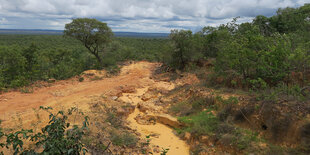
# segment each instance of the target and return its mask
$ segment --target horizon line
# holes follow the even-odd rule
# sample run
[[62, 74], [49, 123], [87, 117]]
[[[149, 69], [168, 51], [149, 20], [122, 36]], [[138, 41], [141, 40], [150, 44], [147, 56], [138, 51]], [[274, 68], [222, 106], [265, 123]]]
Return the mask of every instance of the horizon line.
[[[19, 29], [13, 28], [15, 29], [11, 28], [13, 29], [9, 28], [0, 28], [0, 30], [27, 30], [25, 31], [29, 30], [33, 30], [44, 31], [63, 31], [65, 30], [53, 29], [26, 29], [28, 28], [24, 29]], [[158, 33], [165, 34], [169, 34], [169, 32], [144, 32], [130, 31], [113, 31], [112, 29], [112, 32], [121, 33]]]

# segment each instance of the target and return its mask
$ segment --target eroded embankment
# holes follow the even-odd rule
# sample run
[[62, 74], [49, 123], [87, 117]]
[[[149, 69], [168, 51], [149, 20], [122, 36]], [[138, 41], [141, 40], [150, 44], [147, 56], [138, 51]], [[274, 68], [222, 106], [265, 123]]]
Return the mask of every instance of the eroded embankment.
[[[76, 107], [92, 118], [91, 103], [98, 99], [102, 100], [102, 97], [113, 98], [117, 102], [122, 102], [129, 103], [136, 106], [142, 103], [146, 103], [142, 96], [151, 88], [170, 90], [174, 88], [173, 84], [168, 82], [156, 81], [151, 78], [152, 71], [159, 65], [156, 63], [142, 62], [138, 62], [122, 67], [121, 72], [118, 76], [97, 78], [85, 78], [84, 82], [79, 82], [78, 78], [74, 78], [62, 81], [58, 81], [52, 84], [45, 85], [41, 85], [38, 87], [34, 87], [34, 92], [25, 94], [18, 91], [9, 92], [0, 95], [0, 116], [2, 121], [2, 127], [9, 128], [12, 132], [22, 128], [27, 129], [32, 128], [38, 131], [48, 123], [48, 116], [46, 113], [38, 111], [39, 106], [48, 106], [53, 107], [55, 111], [68, 109], [72, 107]], [[160, 123], [152, 124], [144, 124], [137, 120], [137, 116], [141, 116], [146, 114], [146, 110], [142, 112], [137, 109], [127, 118], [129, 128], [139, 133], [141, 139], [145, 139], [146, 136], [151, 134], [150, 148], [154, 146], [160, 149], [154, 152], [160, 152], [161, 148], [170, 149], [167, 154], [189, 154], [189, 149], [188, 145], [174, 134], [172, 129], [167, 126]], [[125, 90], [129, 88], [136, 91], [131, 92]], [[80, 124], [81, 120], [76, 120], [75, 123]], [[146, 102], [150, 105], [155, 104], [151, 102]], [[5, 151], [9, 154], [10, 154], [10, 151]]]
[[[184, 155], [189, 155], [189, 147], [185, 142], [175, 135], [173, 129], [167, 126], [168, 125], [169, 122], [166, 123], [167, 125], [158, 122], [161, 121], [156, 121], [156, 117], [160, 114], [152, 114], [151, 110], [160, 110], [155, 108], [148, 108], [145, 112], [140, 111], [138, 104], [145, 102], [141, 98], [143, 94], [145, 94], [148, 89], [146, 88], [138, 89], [136, 93], [128, 93], [123, 95], [120, 99], [135, 105], [136, 107], [133, 113], [128, 116], [127, 121], [129, 121], [129, 127], [139, 133], [141, 138], [146, 138], [148, 135], [150, 138], [150, 143], [152, 148], [158, 148], [158, 151], [162, 151], [162, 149], [169, 149], [168, 154], [175, 155], [173, 154]], [[150, 115], [155, 117], [153, 117], [153, 123], [147, 123], [140, 120], [144, 119], [148, 120]], [[159, 152], [153, 151], [154, 154], [159, 154]], [[152, 104], [152, 102], [148, 102], [147, 104]], [[151, 107], [153, 106], [148, 106]]]

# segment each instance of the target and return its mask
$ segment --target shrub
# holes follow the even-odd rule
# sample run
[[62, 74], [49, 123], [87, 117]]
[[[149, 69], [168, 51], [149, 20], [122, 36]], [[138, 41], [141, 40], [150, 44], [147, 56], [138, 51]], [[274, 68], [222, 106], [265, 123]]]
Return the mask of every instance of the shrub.
[[83, 82], [84, 80], [84, 78], [83, 77], [79, 77], [78, 81], [79, 79], [79, 82]]
[[55, 114], [49, 111], [53, 108], [47, 107], [41, 107], [39, 108], [45, 110], [50, 113], [49, 117], [50, 119], [49, 124], [44, 127], [39, 133], [33, 134], [33, 130], [25, 130], [23, 129], [14, 133], [7, 134], [2, 132], [4, 131], [0, 127], [0, 138], [6, 138], [6, 143], [0, 143], [0, 147], [4, 147], [11, 148], [11, 146], [15, 154], [39, 154], [33, 149], [27, 149], [23, 148], [23, 144], [24, 144], [23, 140], [29, 140], [34, 141], [37, 147], [41, 147], [44, 149], [39, 153], [42, 154], [66, 154], [73, 155], [80, 154], [82, 151], [84, 155], [87, 151], [87, 150], [82, 143], [81, 140], [85, 133], [89, 124], [87, 115], [81, 127], [79, 127], [76, 125], [70, 126], [70, 123], [67, 122], [68, 116], [73, 114], [73, 112], [78, 112], [76, 108], [72, 108], [68, 110], [66, 115], [64, 111], [60, 111]]
[[172, 30], [170, 36], [169, 36], [173, 43], [174, 47], [174, 48], [171, 54], [171, 62], [169, 63], [171, 67], [175, 69], [184, 70], [186, 66], [190, 62], [197, 60], [200, 57], [201, 53], [200, 53], [195, 50], [194, 49], [194, 42], [192, 32], [189, 30]]

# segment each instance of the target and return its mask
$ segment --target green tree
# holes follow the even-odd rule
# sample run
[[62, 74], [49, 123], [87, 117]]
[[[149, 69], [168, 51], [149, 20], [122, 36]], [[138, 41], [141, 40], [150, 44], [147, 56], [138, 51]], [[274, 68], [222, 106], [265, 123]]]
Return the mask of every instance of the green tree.
[[273, 27], [271, 27], [269, 18], [262, 15], [258, 15], [260, 16], [256, 16], [252, 23], [255, 25], [257, 25], [259, 27], [261, 34], [263, 34], [265, 36], [269, 36], [275, 31]]
[[26, 80], [25, 75], [26, 69], [25, 71], [26, 62], [25, 58], [21, 55], [21, 51], [20, 49], [15, 47], [7, 48], [0, 47], [0, 76], [2, 76], [2, 78], [0, 78], [0, 81], [2, 81], [5, 83], [1, 83], [2, 87], [11, 87], [16, 88], [24, 85], [28, 83], [27, 78]]
[[37, 46], [36, 46], [33, 42], [30, 46], [22, 51], [22, 55], [26, 60], [26, 65], [25, 67], [27, 74], [28, 77], [31, 81], [34, 80], [35, 76], [39, 76], [35, 74], [38, 74], [37, 65], [36, 67], [37, 61], [36, 54], [38, 51], [39, 50]]
[[194, 50], [194, 42], [193, 38], [192, 31], [188, 30], [172, 30], [170, 36], [169, 36], [172, 41], [174, 46], [174, 50], [172, 52], [172, 58], [171, 63], [172, 67], [176, 68], [177, 69], [184, 70], [186, 66], [189, 62], [193, 61], [199, 57], [198, 55], [199, 53]]
[[102, 65], [102, 59], [101, 54], [103, 54], [107, 45], [111, 40], [113, 34], [112, 30], [108, 27], [106, 23], [101, 22], [95, 19], [83, 18], [72, 19], [74, 20], [70, 23], [65, 25], [64, 35], [72, 37], [82, 42], [84, 46], [88, 49], [88, 51], [96, 57], [100, 65]]

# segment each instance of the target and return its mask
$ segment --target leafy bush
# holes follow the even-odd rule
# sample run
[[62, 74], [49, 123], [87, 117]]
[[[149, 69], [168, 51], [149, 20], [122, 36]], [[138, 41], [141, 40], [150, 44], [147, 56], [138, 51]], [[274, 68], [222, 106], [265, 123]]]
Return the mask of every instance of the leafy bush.
[[173, 68], [177, 69], [184, 70], [185, 68], [188, 63], [196, 60], [199, 58], [200, 54], [194, 50], [194, 45], [192, 33], [189, 29], [188, 31], [182, 30], [172, 30], [170, 35], [170, 39], [172, 40], [174, 47], [174, 48], [171, 54], [171, 58], [172, 58], [169, 63]]
[[[54, 114], [49, 111], [53, 108], [47, 107], [39, 107], [42, 109], [50, 113], [49, 116], [50, 119], [49, 124], [42, 128], [41, 132], [34, 134], [32, 130], [25, 130], [23, 129], [14, 133], [8, 133], [10, 134], [3, 133], [3, 129], [0, 127], [0, 138], [6, 138], [6, 143], [1, 143], [0, 147], [12, 148], [14, 150], [14, 154], [69, 154], [71, 155], [80, 154], [82, 151], [84, 155], [87, 151], [87, 150], [82, 143], [81, 140], [85, 133], [89, 124], [87, 115], [81, 127], [76, 125], [70, 126], [70, 123], [67, 122], [69, 116], [73, 114], [73, 112], [78, 112], [76, 108], [69, 109], [67, 113], [63, 111], [59, 111], [58, 113]], [[35, 142], [36, 146], [40, 148], [41, 147], [44, 149], [40, 152], [37, 152], [33, 149], [27, 149], [23, 148], [24, 144], [23, 140], [29, 140]]]

